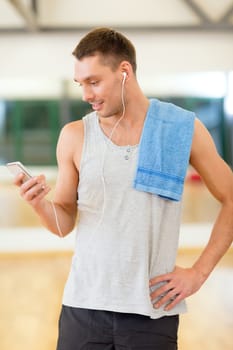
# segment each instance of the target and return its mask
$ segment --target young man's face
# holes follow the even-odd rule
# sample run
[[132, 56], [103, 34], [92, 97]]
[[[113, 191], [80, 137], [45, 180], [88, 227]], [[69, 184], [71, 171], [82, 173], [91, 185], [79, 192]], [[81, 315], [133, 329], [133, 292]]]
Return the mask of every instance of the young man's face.
[[92, 108], [98, 113], [99, 117], [105, 118], [113, 116], [117, 116], [121, 115], [122, 111], [122, 101], [121, 97], [122, 91], [122, 73], [119, 67], [116, 71], [112, 71], [111, 67], [104, 64], [101, 60], [99, 55], [85, 57], [81, 60], [75, 59], [75, 73], [74, 80], [79, 83], [82, 89], [83, 96], [83, 100], [91, 104]]

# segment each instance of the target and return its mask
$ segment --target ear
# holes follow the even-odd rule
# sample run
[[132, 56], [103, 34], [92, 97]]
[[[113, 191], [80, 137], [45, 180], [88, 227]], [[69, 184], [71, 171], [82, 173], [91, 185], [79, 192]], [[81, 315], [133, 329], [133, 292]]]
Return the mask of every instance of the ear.
[[125, 78], [126, 80], [126, 77], [129, 77], [131, 70], [132, 72], [132, 67], [130, 63], [127, 61], [122, 61], [119, 67], [119, 68], [121, 72], [121, 73], [126, 75]]

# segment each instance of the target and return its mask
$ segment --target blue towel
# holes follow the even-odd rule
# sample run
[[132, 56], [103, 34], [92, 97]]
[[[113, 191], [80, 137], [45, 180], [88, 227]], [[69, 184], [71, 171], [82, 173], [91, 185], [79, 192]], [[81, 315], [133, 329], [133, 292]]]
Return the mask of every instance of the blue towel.
[[143, 129], [139, 147], [138, 163], [134, 180], [133, 187], [138, 190], [147, 192], [161, 196], [167, 199], [178, 201], [181, 199], [183, 191], [184, 181], [189, 162], [194, 126], [195, 114], [179, 107], [171, 103], [162, 102], [157, 99], [151, 99]]

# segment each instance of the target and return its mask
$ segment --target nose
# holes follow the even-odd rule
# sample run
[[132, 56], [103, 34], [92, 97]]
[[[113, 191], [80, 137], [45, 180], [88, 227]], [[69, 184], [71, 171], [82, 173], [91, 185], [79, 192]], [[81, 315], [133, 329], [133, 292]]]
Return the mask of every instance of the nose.
[[85, 102], [89, 102], [93, 101], [93, 99], [94, 95], [92, 90], [90, 86], [83, 86], [82, 99]]

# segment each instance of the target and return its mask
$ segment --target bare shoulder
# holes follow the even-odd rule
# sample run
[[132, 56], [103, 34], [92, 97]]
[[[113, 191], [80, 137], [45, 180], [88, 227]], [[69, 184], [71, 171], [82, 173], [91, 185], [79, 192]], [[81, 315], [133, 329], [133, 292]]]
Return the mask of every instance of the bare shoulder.
[[195, 166], [206, 161], [206, 157], [210, 160], [216, 160], [220, 159], [220, 158], [213, 140], [208, 130], [198, 118], [196, 118], [195, 121], [193, 138], [191, 152], [191, 164]]
[[83, 144], [84, 136], [84, 128], [82, 119], [77, 121], [71, 122], [65, 125], [62, 129], [59, 138], [57, 146], [57, 155], [58, 161], [65, 156], [71, 160], [75, 163], [77, 168], [79, 167], [79, 161], [80, 161]]
[[204, 181], [211, 192], [217, 199], [221, 201], [228, 196], [233, 196], [233, 177], [232, 172], [230, 168], [222, 158], [219, 154], [217, 150], [214, 142], [210, 134], [206, 128], [200, 120], [196, 118], [195, 123], [193, 139], [190, 159], [190, 163], [198, 172], [201, 176]]
[[82, 120], [78, 120], [78, 121], [71, 122], [65, 125], [62, 129], [60, 134], [58, 143], [68, 143], [71, 145], [76, 144], [81, 142], [82, 143], [84, 135], [84, 129]]
[[78, 138], [83, 138], [84, 131], [83, 122], [82, 120], [76, 120], [78, 121], [74, 121], [67, 124], [62, 128], [60, 135], [60, 137], [71, 139], [70, 141], [77, 138], [78, 135]]

